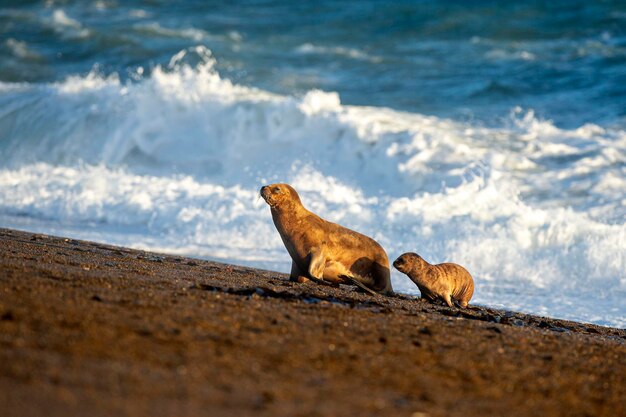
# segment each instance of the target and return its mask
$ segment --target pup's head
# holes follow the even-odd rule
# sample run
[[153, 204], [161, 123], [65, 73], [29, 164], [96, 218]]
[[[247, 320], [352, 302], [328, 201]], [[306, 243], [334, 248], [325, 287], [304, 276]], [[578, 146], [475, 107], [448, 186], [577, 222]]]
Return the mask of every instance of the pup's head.
[[292, 207], [294, 204], [301, 205], [300, 199], [296, 191], [290, 185], [282, 183], [277, 184], [272, 184], [261, 187], [260, 194], [269, 206], [273, 209], [277, 209]]
[[417, 267], [421, 267], [424, 261], [419, 255], [415, 253], [409, 252], [410, 253], [405, 253], [400, 256], [393, 262], [393, 266], [399, 271], [403, 273], [408, 274], [413, 268]]

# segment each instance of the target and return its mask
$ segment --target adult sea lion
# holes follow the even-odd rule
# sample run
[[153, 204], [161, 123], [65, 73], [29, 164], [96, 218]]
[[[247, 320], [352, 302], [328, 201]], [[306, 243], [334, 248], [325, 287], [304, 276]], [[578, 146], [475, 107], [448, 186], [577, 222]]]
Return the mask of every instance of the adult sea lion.
[[468, 271], [460, 265], [452, 263], [443, 263], [435, 265], [430, 264], [416, 253], [404, 253], [394, 261], [393, 265], [396, 269], [405, 274], [417, 285], [423, 297], [431, 301], [438, 299], [443, 300], [451, 308], [455, 300], [461, 307], [466, 308], [474, 292], [474, 284], [473, 279]]
[[390, 269], [387, 255], [383, 248], [374, 240], [364, 235], [321, 218], [304, 207], [296, 191], [289, 184], [272, 184], [260, 188], [260, 194], [270, 207], [274, 223], [292, 260], [290, 280], [304, 283], [309, 279], [319, 282], [326, 281], [333, 283], [351, 283], [373, 294], [393, 295], [390, 277]]

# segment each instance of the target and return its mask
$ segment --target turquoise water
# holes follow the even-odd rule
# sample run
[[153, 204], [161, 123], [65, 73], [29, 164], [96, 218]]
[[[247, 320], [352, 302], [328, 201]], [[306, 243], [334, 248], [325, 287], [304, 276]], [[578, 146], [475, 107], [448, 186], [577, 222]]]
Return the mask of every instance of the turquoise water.
[[[465, 265], [476, 279], [475, 303], [621, 327], [626, 326], [626, 3], [617, 1], [503, 2], [368, 1], [314, 2], [243, 1], [232, 3], [197, 1], [50, 1], [0, 1], [0, 227], [10, 227], [257, 266], [288, 272], [290, 261], [263, 202], [258, 200], [258, 188], [270, 182], [290, 182], [300, 193], [305, 206], [325, 217], [377, 238], [392, 259], [413, 250], [432, 262], [452, 261]], [[393, 287], [402, 292], [419, 293], [407, 278], [394, 271]]]
[[574, 127], [588, 122], [623, 126], [626, 109], [626, 2], [618, 1], [493, 2], [435, 1], [318, 1], [314, 2], [260, 1], [216, 2], [207, 1], [99, 1], [4, 2], [0, 14], [1, 58], [0, 80], [16, 82], [55, 82], [73, 74], [85, 74], [94, 68], [103, 74], [115, 73], [134, 80], [140, 67], [147, 75], [155, 65], [164, 65], [180, 50], [191, 45], [207, 45], [217, 58], [219, 72], [231, 81], [283, 94], [302, 94], [313, 88], [338, 92], [345, 104], [382, 106], [418, 113], [457, 118], [474, 118], [494, 124], [514, 107], [532, 108], [539, 117], [551, 119], [559, 126]]

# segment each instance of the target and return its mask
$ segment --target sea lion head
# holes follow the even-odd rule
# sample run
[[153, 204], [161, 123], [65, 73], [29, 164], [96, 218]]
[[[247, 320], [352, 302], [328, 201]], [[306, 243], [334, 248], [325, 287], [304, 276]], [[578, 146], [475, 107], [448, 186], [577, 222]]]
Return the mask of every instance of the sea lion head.
[[292, 209], [297, 206], [301, 206], [301, 201], [296, 191], [290, 185], [282, 183], [272, 184], [261, 187], [260, 194], [272, 210], [277, 210]]
[[393, 262], [393, 266], [399, 271], [403, 273], [407, 274], [416, 267], [421, 268], [425, 261], [419, 255], [415, 253], [409, 252], [410, 253], [405, 253], [400, 256]]

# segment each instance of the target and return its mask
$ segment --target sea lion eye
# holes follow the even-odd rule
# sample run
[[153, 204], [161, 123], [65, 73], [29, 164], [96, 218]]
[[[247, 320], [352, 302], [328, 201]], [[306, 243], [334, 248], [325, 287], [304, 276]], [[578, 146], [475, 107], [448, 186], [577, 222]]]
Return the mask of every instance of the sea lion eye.
[[280, 192], [280, 188], [278, 187], [274, 187], [272, 190], [273, 193], [278, 193]]

